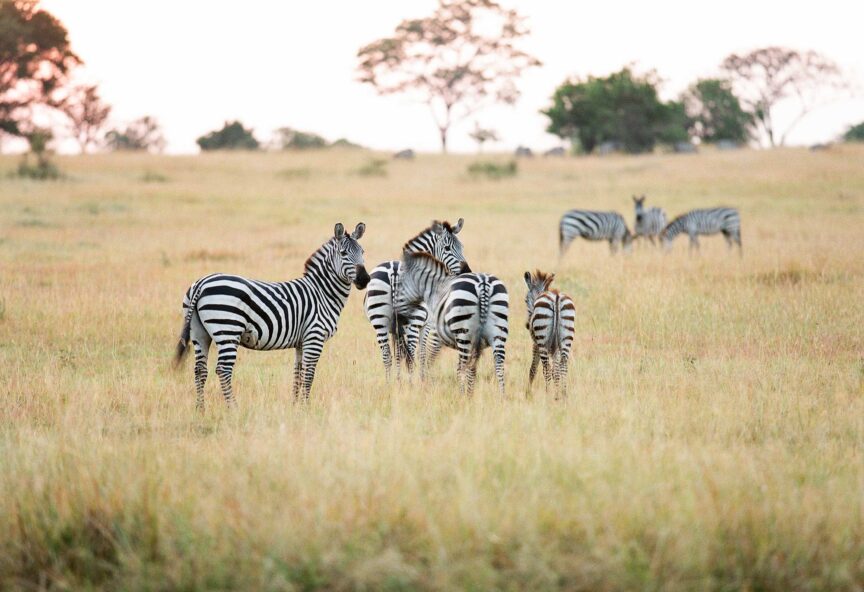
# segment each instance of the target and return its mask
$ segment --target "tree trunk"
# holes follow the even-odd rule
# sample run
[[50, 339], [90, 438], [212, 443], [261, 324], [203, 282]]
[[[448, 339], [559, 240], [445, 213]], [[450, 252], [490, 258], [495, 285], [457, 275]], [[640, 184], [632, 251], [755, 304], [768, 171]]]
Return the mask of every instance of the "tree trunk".
[[448, 127], [440, 127], [439, 130], [441, 142], [441, 149], [443, 154], [447, 154], [447, 143]]

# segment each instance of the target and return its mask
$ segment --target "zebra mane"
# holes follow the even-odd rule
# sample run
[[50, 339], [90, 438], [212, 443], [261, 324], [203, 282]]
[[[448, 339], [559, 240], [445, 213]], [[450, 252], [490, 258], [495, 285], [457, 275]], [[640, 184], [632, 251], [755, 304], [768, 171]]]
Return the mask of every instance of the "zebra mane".
[[534, 273], [533, 281], [537, 283], [546, 283], [547, 281], [551, 284], [554, 274], [547, 273], [540, 270], [536, 269]]
[[317, 268], [325, 260], [326, 256], [335, 244], [335, 238], [331, 238], [308, 257], [304, 264], [304, 275], [306, 275]]
[[403, 246], [403, 251], [407, 252], [410, 251], [414, 243], [421, 239], [428, 237], [433, 237], [434, 233], [433, 229], [435, 224], [441, 224], [445, 230], [452, 233], [453, 227], [449, 221], [443, 221], [433, 220], [432, 224], [418, 233], [417, 235], [407, 241]]
[[678, 234], [681, 232], [681, 228], [683, 221], [691, 212], [687, 212], [678, 216], [668, 223], [661, 233], [662, 236], [666, 236], [670, 238], [674, 238]]

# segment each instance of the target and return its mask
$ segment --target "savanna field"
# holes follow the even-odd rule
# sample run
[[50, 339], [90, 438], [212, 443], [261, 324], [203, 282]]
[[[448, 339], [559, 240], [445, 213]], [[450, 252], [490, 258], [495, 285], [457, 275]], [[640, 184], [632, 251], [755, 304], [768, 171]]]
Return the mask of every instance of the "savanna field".
[[[466, 173], [475, 157], [422, 155], [415, 160], [370, 164], [374, 157], [363, 151], [187, 156], [116, 155], [56, 158], [65, 180], [41, 183], [13, 178], [17, 157], [0, 157], [0, 590], [449, 590], [862, 590], [864, 581], [864, 147], [840, 146], [821, 152], [794, 149], [628, 157], [519, 160], [517, 177], [491, 180]], [[325, 345], [308, 407], [291, 402], [293, 352], [240, 352], [235, 374], [236, 412], [226, 410], [212, 366], [204, 414], [195, 413], [191, 359], [175, 372], [170, 362], [181, 326], [183, 293], [196, 278], [220, 270], [273, 281], [299, 277], [304, 260], [332, 234], [334, 223], [366, 222], [366, 268], [400, 255], [401, 245], [433, 220], [466, 218], [461, 237], [472, 269], [497, 274], [509, 286], [511, 309], [506, 398], [497, 393], [489, 350], [484, 354], [473, 399], [458, 395], [455, 352], [444, 350], [426, 385], [416, 376], [388, 384], [360, 292], [353, 290], [335, 337]], [[689, 257], [684, 236], [669, 254], [639, 243], [631, 255], [610, 257], [608, 245], [577, 240], [559, 263], [556, 226], [563, 211], [577, 207], [619, 210], [633, 227], [633, 193], [644, 193], [672, 217], [690, 208], [729, 205], [741, 210], [744, 252], [740, 259], [719, 236], [703, 238], [701, 255]], [[526, 397], [531, 348], [525, 325], [523, 272], [537, 267], [557, 274], [556, 285], [575, 299], [578, 315], [567, 401], [556, 401], [539, 379]]]

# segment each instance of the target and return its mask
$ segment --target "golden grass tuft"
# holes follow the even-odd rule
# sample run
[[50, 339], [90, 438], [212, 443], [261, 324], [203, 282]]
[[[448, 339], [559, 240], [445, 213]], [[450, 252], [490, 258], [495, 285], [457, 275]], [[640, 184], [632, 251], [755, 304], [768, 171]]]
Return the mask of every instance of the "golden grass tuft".
[[[73, 182], [42, 183], [14, 178], [0, 185], [0, 385], [0, 589], [448, 590], [452, 589], [611, 590], [860, 590], [864, 582], [864, 307], [864, 148], [844, 146], [826, 153], [790, 150], [520, 161], [518, 176], [493, 183], [465, 175], [471, 157], [421, 155], [413, 162], [389, 162], [386, 176], [356, 174], [372, 157], [361, 151], [171, 157], [129, 154], [57, 159]], [[226, 412], [212, 371], [204, 415], [195, 414], [191, 363], [172, 373], [170, 359], [180, 328], [182, 295], [195, 278], [217, 270], [271, 280], [296, 278], [306, 257], [331, 235], [334, 222], [365, 223], [367, 268], [398, 255], [402, 244], [433, 219], [466, 219], [461, 235], [472, 269], [498, 274], [511, 290], [511, 334], [507, 354], [508, 397], [498, 397], [487, 352], [473, 400], [458, 397], [453, 352], [444, 352], [426, 386], [415, 378], [388, 385], [359, 293], [352, 294], [335, 337], [326, 345], [308, 408], [291, 404], [292, 352], [241, 352], [236, 373], [237, 413]], [[672, 217], [689, 208], [726, 204], [742, 210], [744, 257], [728, 252], [721, 237], [702, 239], [702, 254], [691, 258], [683, 238], [669, 255], [640, 243], [630, 257], [609, 257], [607, 245], [575, 242], [562, 262], [557, 260], [557, 219], [568, 208], [618, 209], [632, 222], [631, 194], [645, 194]], [[556, 273], [556, 287], [574, 297], [578, 311], [569, 400], [557, 403], [538, 386], [526, 396], [530, 341], [525, 329], [523, 270], [539, 267]], [[171, 182], [142, 183], [141, 171], [157, 171]], [[15, 158], [0, 158], [0, 175], [16, 166]]]

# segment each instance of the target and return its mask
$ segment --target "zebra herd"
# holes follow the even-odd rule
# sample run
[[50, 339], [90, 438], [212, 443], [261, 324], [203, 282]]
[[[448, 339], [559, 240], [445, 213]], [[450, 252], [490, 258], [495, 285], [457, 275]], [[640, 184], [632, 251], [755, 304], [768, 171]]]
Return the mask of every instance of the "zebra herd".
[[[364, 311], [375, 332], [388, 380], [395, 359], [397, 376], [403, 363], [410, 373], [419, 365], [422, 381], [443, 346], [458, 351], [457, 375], [461, 393], [473, 393], [478, 361], [483, 350], [491, 347], [497, 382], [502, 395], [505, 389], [505, 348], [509, 333], [509, 295], [504, 283], [493, 274], [474, 272], [467, 263], [458, 235], [465, 224], [461, 217], [455, 225], [437, 220], [404, 244], [401, 259], [383, 262], [367, 274], [360, 240], [366, 227], [360, 222], [349, 235], [341, 223], [335, 225], [333, 236], [306, 260], [303, 277], [285, 282], [264, 282], [226, 274], [211, 274], [194, 282], [183, 299], [184, 320], [175, 358], [177, 365], [193, 348], [196, 407], [203, 410], [210, 347], [215, 344], [217, 356], [216, 371], [226, 403], [233, 408], [232, 377], [239, 347], [257, 350], [296, 349], [293, 392], [295, 399], [308, 400], [316, 369], [326, 341], [334, 335], [353, 283], [359, 289], [368, 288], [364, 300]], [[613, 253], [620, 247], [628, 251], [635, 237], [643, 236], [668, 246], [679, 233], [689, 235], [691, 248], [698, 248], [698, 235], [722, 233], [731, 248], [735, 243], [741, 250], [740, 221], [737, 210], [730, 208], [693, 210], [666, 223], [665, 212], [658, 208], [644, 209], [645, 196], [633, 197], [636, 215], [633, 235], [620, 214], [571, 209], [560, 221], [560, 249], [562, 256], [574, 238], [609, 241]], [[555, 276], [538, 271], [524, 273], [528, 319], [526, 327], [534, 344], [529, 376], [529, 389], [541, 364], [547, 388], [554, 382], [558, 395], [566, 395], [567, 366], [574, 337], [576, 309], [573, 300], [550, 286]]]
[[679, 216], [667, 224], [666, 212], [662, 209], [654, 207], [645, 210], [644, 205], [646, 196], [633, 196], [635, 212], [634, 233], [631, 233], [623, 217], [616, 212], [602, 212], [586, 210], [570, 210], [562, 216], [559, 226], [559, 252], [562, 257], [574, 238], [581, 238], [592, 241], [608, 241], [613, 255], [620, 247], [626, 252], [631, 251], [633, 242], [636, 238], [645, 237], [654, 245], [656, 240], [667, 249], [671, 247], [672, 241], [680, 234], [688, 234], [691, 251], [699, 249], [698, 236], [722, 233], [730, 249], [737, 244], [740, 255], [742, 251], [740, 217], [737, 209], [725, 207], [693, 210]]

